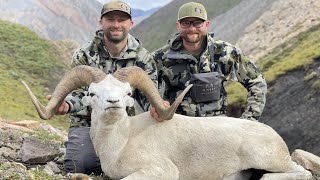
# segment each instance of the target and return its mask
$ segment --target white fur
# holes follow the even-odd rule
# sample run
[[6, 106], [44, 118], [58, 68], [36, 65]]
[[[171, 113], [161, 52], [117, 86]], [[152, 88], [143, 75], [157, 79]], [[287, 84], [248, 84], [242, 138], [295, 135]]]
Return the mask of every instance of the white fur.
[[251, 168], [262, 169], [276, 173], [265, 174], [263, 178], [280, 180], [299, 179], [303, 180], [311, 178], [311, 173], [291, 161], [287, 146], [281, 137], [270, 127], [264, 124], [247, 120], [228, 117], [189, 117], [176, 114], [170, 121], [158, 122], [152, 118], [148, 111], [133, 117], [127, 117], [126, 106], [133, 106], [133, 99], [127, 95], [132, 92], [129, 84], [123, 83], [108, 75], [106, 80], [90, 85], [89, 92], [97, 95], [86, 97], [83, 102], [93, 107], [91, 134], [92, 142], [101, 162], [102, 170], [110, 177], [114, 179], [151, 180], [161, 179], [165, 180], [178, 179], [186, 180], [229, 179], [227, 180], [238, 179], [240, 171]]

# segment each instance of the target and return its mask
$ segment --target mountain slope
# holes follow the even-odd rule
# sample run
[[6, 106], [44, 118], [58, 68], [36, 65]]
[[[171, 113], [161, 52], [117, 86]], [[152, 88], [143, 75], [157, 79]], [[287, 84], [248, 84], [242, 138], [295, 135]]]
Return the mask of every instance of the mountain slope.
[[47, 0], [23, 0], [25, 1], [13, 0], [9, 1], [5, 0], [0, 0], [0, 15], [1, 19], [22, 24], [28, 27], [42, 37], [50, 40], [72, 39], [82, 43], [88, 41], [93, 35], [95, 30], [98, 26], [98, 20], [101, 9], [101, 4], [95, 1], [87, 1], [81, 0], [77, 1], [69, 0], [59, 0], [55, 1]]
[[258, 19], [247, 27], [237, 42], [236, 46], [240, 47], [245, 53], [250, 55], [253, 59], [258, 60], [262, 57], [270, 52], [275, 48], [285, 42], [291, 38], [296, 36], [300, 33], [306, 31], [312, 27], [320, 24], [320, 18], [319, 14], [320, 8], [320, 1], [318, 0], [298, 1], [300, 0], [276, 0], [271, 6], [269, 11], [265, 11]]
[[[51, 92], [48, 88], [56, 85], [61, 76], [69, 67], [53, 43], [40, 38], [34, 33], [27, 28], [20, 25], [4, 21], [0, 21], [0, 91], [2, 95], [0, 98], [0, 117], [19, 120], [24, 119], [39, 119], [37, 114], [27, 94], [20, 81], [23, 80], [29, 85], [38, 97], [40, 99], [45, 102], [44, 97]], [[61, 116], [59, 120], [50, 122], [60, 126], [66, 126], [68, 122], [67, 118]]]
[[304, 32], [284, 43], [276, 48], [267, 56], [261, 59], [260, 65], [263, 70], [269, 85], [268, 89], [267, 104], [261, 118], [261, 121], [275, 128], [284, 139], [288, 145], [291, 152], [297, 148], [303, 149], [313, 153], [319, 156], [320, 152], [319, 146], [320, 142], [320, 128], [319, 124], [320, 104], [320, 30], [320, 24]]
[[215, 17], [210, 20], [211, 24], [209, 30], [211, 32], [215, 32], [215, 39], [220, 39], [229, 42], [233, 44], [237, 42], [237, 41], [242, 35], [247, 26], [256, 21], [261, 15], [270, 10], [270, 5], [277, 0], [242, 0], [239, 4], [235, 6], [231, 9], [226, 12]]
[[132, 9], [132, 17], [134, 18], [132, 18], [134, 22], [134, 26], [138, 25], [141, 21], [147, 18], [154, 13], [160, 8], [158, 7], [154, 8], [153, 8], [149, 10], [144, 11], [146, 10], [134, 9]]
[[[260, 121], [269, 125], [275, 129], [283, 138], [289, 147], [290, 152], [296, 149], [303, 149], [316, 155], [320, 156], [320, 132], [319, 119], [320, 109], [319, 111], [320, 103], [320, 68], [319, 70], [320, 62], [320, 56], [315, 58], [314, 59], [314, 63], [307, 67], [288, 72], [276, 80], [269, 88], [269, 93], [267, 97], [267, 103]], [[314, 76], [310, 79], [307, 79], [309, 75]]]

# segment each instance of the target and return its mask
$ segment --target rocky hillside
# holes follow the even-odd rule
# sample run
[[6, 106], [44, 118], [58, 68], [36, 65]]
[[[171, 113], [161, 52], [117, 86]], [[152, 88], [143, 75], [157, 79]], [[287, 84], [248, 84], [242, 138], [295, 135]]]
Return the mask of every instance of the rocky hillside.
[[[286, 141], [291, 151], [297, 148], [305, 149], [320, 156], [319, 148], [320, 142], [318, 137], [320, 137], [320, 132], [318, 127], [320, 110], [319, 106], [320, 102], [320, 75], [319, 71], [320, 45], [320, 24], [303, 33], [302, 33], [279, 46], [267, 55], [262, 58], [257, 63], [266, 78], [268, 85], [267, 103], [260, 120], [274, 128]], [[238, 117], [242, 114], [242, 110], [240, 107], [245, 107], [246, 90], [236, 83], [226, 87], [229, 94], [229, 106], [228, 115]]]
[[269, 86], [269, 93], [267, 97], [267, 103], [260, 121], [265, 123], [276, 129], [284, 139], [288, 145], [291, 152], [296, 149], [303, 149], [320, 156], [320, 126], [318, 125], [320, 120], [319, 114], [320, 100], [320, 55], [314, 59], [314, 63], [307, 67], [298, 69], [287, 73], [276, 80], [273, 84]]
[[236, 43], [243, 34], [247, 26], [248, 26], [255, 22], [261, 15], [270, 10], [271, 5], [277, 0], [242, 0], [241, 2], [226, 12], [219, 15], [210, 19], [211, 24], [209, 30], [211, 32], [215, 32], [215, 38], [223, 40], [229, 42], [233, 44]]
[[[70, 67], [70, 61], [72, 53], [77, 44], [72, 43], [75, 41], [49, 41], [41, 38], [27, 28], [23, 26], [9, 22], [0, 20], [0, 92], [4, 95], [0, 97], [0, 117], [21, 120], [30, 119], [39, 120], [39, 119], [30, 102], [25, 90], [20, 81], [22, 80], [29, 84], [43, 103], [45, 95], [49, 94], [54, 88], [61, 77]], [[59, 120], [47, 122], [57, 125], [66, 127], [68, 123], [67, 117], [61, 117]]]
[[261, 59], [259, 63], [268, 82], [268, 90], [267, 103], [261, 119], [261, 121], [274, 127], [284, 138], [288, 144], [291, 150], [297, 147], [305, 149], [318, 155], [320, 155], [319, 147], [320, 143], [319, 137], [320, 137], [318, 124], [320, 119], [318, 115], [320, 114], [320, 85], [320, 25], [317, 25], [306, 32], [302, 33], [276, 48], [266, 56]]
[[62, 145], [67, 138], [67, 133], [50, 125], [40, 123], [36, 121], [25, 121], [15, 122], [0, 118], [0, 179], [3, 180], [34, 179], [39, 180], [54, 180], [81, 179], [108, 180], [108, 178], [98, 175], [89, 177], [89, 176], [82, 174], [65, 173], [63, 166], [63, 158], [65, 154], [65, 147]]
[[265, 55], [272, 51], [273, 49], [287, 41], [291, 38], [297, 36], [301, 32], [303, 32], [319, 24], [320, 24], [320, 18], [319, 14], [320, 10], [320, 1], [318, 0], [298, 1], [300, 0], [277, 0], [255, 21], [249, 25], [239, 37], [236, 44], [239, 47], [247, 54], [253, 57], [253, 59], [258, 60]]
[[8, 21], [19, 23], [26, 26], [43, 38], [54, 40], [71, 39], [80, 42], [85, 42], [89, 40], [98, 26], [98, 19], [101, 8], [101, 4], [96, 1], [87, 1], [83, 0], [79, 1], [67, 0], [60, 0], [56, 1], [46, 0], [27, 0], [23, 1], [15, 0], [0, 0], [0, 18], [4, 20], [10, 20]]
[[[90, 1], [84, 0], [58, 0], [54, 1], [48, 0], [26, 0], [22, 1], [18, 0], [0, 0], [0, 19], [18, 23], [26, 26], [43, 38], [53, 40], [64, 40], [66, 39], [73, 40], [81, 44], [91, 40], [97, 28], [99, 28], [99, 21], [102, 4], [95, 0]], [[147, 11], [137, 10], [139, 9], [132, 9], [133, 18], [136, 22], [136, 25], [151, 14], [155, 12], [158, 8], [154, 8]]]

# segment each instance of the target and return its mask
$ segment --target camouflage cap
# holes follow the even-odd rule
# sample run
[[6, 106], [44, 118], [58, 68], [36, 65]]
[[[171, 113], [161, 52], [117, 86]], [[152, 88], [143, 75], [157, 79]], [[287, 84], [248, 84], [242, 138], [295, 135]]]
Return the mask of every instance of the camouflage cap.
[[131, 10], [130, 6], [126, 3], [118, 0], [113, 0], [103, 5], [103, 7], [101, 11], [101, 19], [102, 17], [102, 16], [109, 12], [114, 11], [121, 11], [127, 13], [131, 18]]
[[178, 17], [178, 21], [184, 18], [191, 17], [196, 17], [206, 21], [207, 19], [207, 13], [205, 8], [202, 4], [194, 2], [190, 2], [183, 5], [179, 8]]

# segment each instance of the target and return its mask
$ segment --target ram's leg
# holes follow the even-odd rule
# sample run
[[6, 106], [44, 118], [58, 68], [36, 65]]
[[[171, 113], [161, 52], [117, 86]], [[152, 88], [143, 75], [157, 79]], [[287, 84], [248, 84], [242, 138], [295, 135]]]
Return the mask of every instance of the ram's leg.
[[261, 180], [309, 180], [312, 178], [312, 174], [309, 171], [305, 170], [302, 166], [295, 164], [297, 163], [292, 162], [292, 168], [286, 172], [280, 173], [270, 173], [264, 174]]
[[179, 173], [178, 169], [174, 163], [171, 160], [167, 159], [162, 159], [162, 160], [152, 163], [151, 163], [126, 177], [121, 180], [178, 180], [179, 178]]

